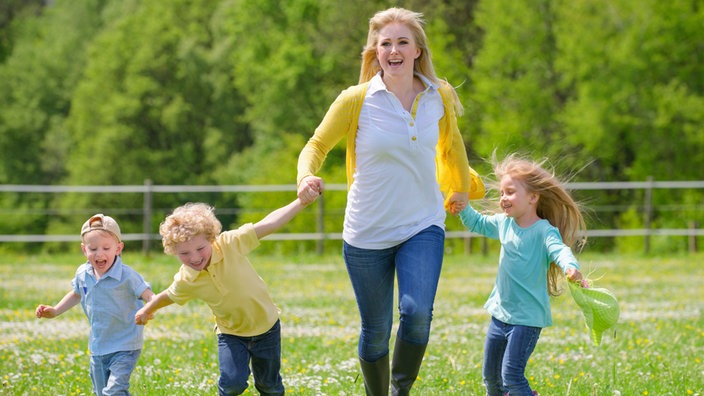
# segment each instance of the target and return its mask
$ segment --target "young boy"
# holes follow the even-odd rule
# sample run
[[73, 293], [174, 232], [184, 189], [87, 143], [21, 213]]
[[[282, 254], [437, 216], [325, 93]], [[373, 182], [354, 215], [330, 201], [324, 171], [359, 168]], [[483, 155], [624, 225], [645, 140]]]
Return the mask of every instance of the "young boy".
[[234, 395], [243, 393], [247, 389], [251, 366], [255, 386], [262, 395], [284, 395], [284, 388], [280, 372], [281, 349], [279, 311], [272, 301], [265, 284], [248, 260], [247, 255], [260, 244], [261, 239], [282, 227], [318, 196], [317, 190], [311, 187], [303, 196], [305, 201], [298, 199], [272, 212], [255, 224], [248, 223], [235, 230], [221, 232], [222, 226], [214, 214], [214, 207], [201, 203], [190, 203], [175, 209], [159, 227], [165, 253], [176, 256], [182, 264], [171, 285], [135, 314], [136, 324], [146, 324], [157, 310], [173, 303], [181, 305], [192, 299], [199, 299], [207, 303], [215, 317], [218, 342], [220, 376], [218, 387], [219, 395]]
[[81, 230], [81, 249], [88, 261], [79, 267], [72, 282], [73, 290], [68, 292], [56, 306], [40, 305], [36, 308], [36, 318], [53, 318], [62, 314], [80, 302], [90, 324], [89, 350], [91, 355], [90, 372], [95, 394], [99, 396], [108, 395], [129, 395], [129, 385], [130, 377], [140, 355], [143, 344], [143, 327], [135, 325], [132, 317], [143, 304], [140, 300], [150, 301], [154, 294], [141, 275], [123, 263], [120, 255], [124, 246], [119, 226], [113, 218], [102, 214], [96, 214], [84, 223]]

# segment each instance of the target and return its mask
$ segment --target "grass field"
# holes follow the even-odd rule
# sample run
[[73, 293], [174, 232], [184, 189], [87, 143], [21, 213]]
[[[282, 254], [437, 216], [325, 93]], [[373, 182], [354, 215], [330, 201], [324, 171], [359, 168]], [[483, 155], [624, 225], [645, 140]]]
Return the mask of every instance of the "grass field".
[[[543, 395], [704, 395], [704, 254], [667, 257], [581, 255], [582, 270], [598, 280], [595, 285], [612, 289], [620, 300], [621, 319], [615, 330], [606, 334], [600, 347], [591, 345], [580, 313], [568, 293], [552, 301], [554, 327], [545, 328], [526, 371], [530, 382]], [[56, 304], [70, 287], [70, 280], [83, 258], [79, 251], [74, 255], [48, 256], [0, 255], [0, 395], [88, 395], [91, 389], [88, 371], [87, 322], [79, 306], [53, 320], [35, 319], [34, 309], [38, 303]], [[341, 257], [335, 255], [286, 258], [253, 255], [252, 260], [282, 311], [283, 377], [289, 395], [362, 395], [364, 391], [356, 356], [358, 321], [356, 306]], [[496, 269], [497, 253], [487, 255], [455, 255], [447, 256], [437, 297], [431, 341], [413, 394], [422, 395], [484, 395], [481, 373], [483, 340], [489, 317], [481, 308], [491, 288]], [[174, 305], [163, 309], [145, 330], [145, 347], [131, 381], [134, 395], [215, 395], [218, 376], [216, 339], [212, 331], [213, 323], [206, 305], [192, 302], [182, 307]], [[149, 258], [127, 252], [122, 259], [150, 280], [156, 292], [168, 286], [177, 267], [176, 259], [157, 254]], [[247, 394], [258, 394], [251, 385]]]

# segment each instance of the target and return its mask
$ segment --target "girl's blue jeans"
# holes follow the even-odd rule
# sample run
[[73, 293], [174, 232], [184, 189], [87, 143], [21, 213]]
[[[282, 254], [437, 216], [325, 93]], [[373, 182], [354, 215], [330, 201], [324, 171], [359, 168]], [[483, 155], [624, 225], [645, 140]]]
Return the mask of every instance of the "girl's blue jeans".
[[444, 230], [436, 226], [430, 226], [406, 241], [394, 247], [383, 249], [363, 249], [354, 247], [346, 243], [343, 244], [343, 255], [355, 295], [361, 319], [361, 329], [358, 348], [359, 357], [368, 362], [373, 362], [389, 353], [389, 343], [393, 320], [394, 283], [396, 277], [398, 282], [398, 305], [400, 321], [397, 337], [407, 342], [419, 345], [428, 343], [434, 300], [442, 265], [445, 235]]
[[526, 365], [537, 343], [542, 329], [538, 327], [533, 327], [507, 324], [492, 317], [487, 333], [484, 352], [483, 378], [487, 391], [487, 396], [503, 396], [507, 394], [511, 396], [532, 396], [533, 394], [525, 374]]
[[250, 373], [250, 359], [255, 386], [261, 395], [284, 395], [284, 388], [280, 371], [281, 354], [280, 323], [278, 320], [271, 329], [263, 334], [251, 337], [243, 337], [227, 334], [218, 333], [218, 341], [220, 372], [220, 377], [218, 385], [219, 395], [238, 395], [244, 392], [248, 387], [248, 380]]

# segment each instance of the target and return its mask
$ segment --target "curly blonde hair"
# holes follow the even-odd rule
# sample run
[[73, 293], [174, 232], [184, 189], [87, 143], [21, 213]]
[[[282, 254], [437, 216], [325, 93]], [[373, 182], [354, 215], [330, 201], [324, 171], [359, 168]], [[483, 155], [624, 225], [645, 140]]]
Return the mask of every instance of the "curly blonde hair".
[[[498, 161], [495, 152], [492, 161], [497, 180], [501, 180], [503, 176], [510, 175], [513, 179], [521, 181], [529, 193], [538, 193], [536, 212], [539, 217], [547, 220], [558, 229], [564, 242], [567, 246], [581, 250], [586, 243], [586, 226], [580, 204], [576, 202], [557, 177], [552, 169], [548, 170], [544, 167], [545, 161], [537, 162], [521, 157], [516, 154], [510, 154], [503, 161]], [[550, 295], [555, 296], [562, 294], [558, 284], [564, 273], [553, 261], [548, 272], [548, 290]]]
[[171, 255], [175, 254], [175, 249], [177, 244], [188, 241], [198, 235], [203, 235], [208, 241], [212, 243], [222, 230], [222, 226], [219, 220], [215, 216], [213, 207], [204, 203], [188, 203], [175, 209], [160, 225], [159, 229], [165, 253]]
[[[381, 69], [377, 56], [376, 51], [380, 30], [390, 23], [400, 23], [405, 25], [411, 30], [416, 45], [421, 52], [420, 56], [414, 61], [414, 71], [424, 76], [434, 83], [440, 85], [444, 83], [449, 84], [436, 76], [426, 34], [423, 27], [424, 23], [423, 14], [402, 8], [393, 7], [376, 13], [370, 20], [367, 42], [362, 52], [362, 59], [359, 83], [363, 83], [372, 79]], [[454, 88], [450, 85], [453, 94], [453, 104], [458, 115], [463, 115], [463, 107]]]

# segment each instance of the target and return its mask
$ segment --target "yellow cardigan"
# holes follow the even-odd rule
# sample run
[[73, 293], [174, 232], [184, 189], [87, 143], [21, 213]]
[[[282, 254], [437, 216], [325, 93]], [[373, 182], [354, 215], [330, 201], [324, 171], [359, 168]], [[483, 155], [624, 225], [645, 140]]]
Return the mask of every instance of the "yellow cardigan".
[[[346, 159], [347, 182], [348, 188], [352, 184], [356, 163], [355, 147], [357, 126], [359, 117], [369, 82], [344, 89], [330, 107], [320, 124], [299, 155], [297, 170], [297, 185], [304, 177], [315, 175], [321, 167], [328, 153], [345, 135], [347, 136]], [[470, 199], [478, 199], [483, 197], [485, 192], [484, 184], [479, 176], [469, 165], [463, 141], [457, 125], [455, 111], [452, 102], [452, 94], [450, 85], [444, 82], [439, 89], [444, 105], [445, 113], [439, 122], [439, 138], [436, 148], [436, 158], [437, 180], [443, 193], [447, 196], [454, 192], [468, 192]]]

